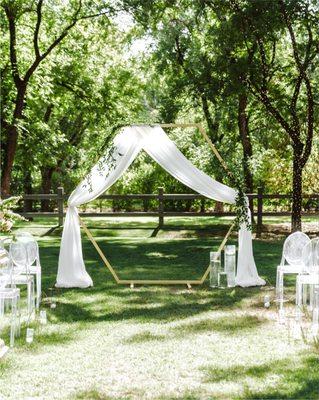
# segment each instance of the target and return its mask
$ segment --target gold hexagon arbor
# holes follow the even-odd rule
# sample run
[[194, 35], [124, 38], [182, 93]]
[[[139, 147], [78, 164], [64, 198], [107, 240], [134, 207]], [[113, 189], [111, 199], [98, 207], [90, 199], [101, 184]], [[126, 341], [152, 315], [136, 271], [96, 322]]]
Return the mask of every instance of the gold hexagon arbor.
[[[191, 289], [191, 285], [200, 285], [204, 283], [209, 273], [210, 267], [209, 265], [200, 279], [196, 280], [160, 280], [162, 279], [154, 280], [120, 279], [112, 266], [105, 256], [92, 234], [83, 221], [79, 216], [80, 224], [95, 248], [117, 284], [127, 284], [134, 288], [134, 284], [145, 285], [187, 285], [187, 287]], [[228, 168], [225, 162], [204, 129], [201, 124], [193, 123], [182, 123], [180, 124], [170, 123], [168, 124], [159, 124], [160, 127], [165, 128], [175, 128], [173, 127], [187, 128], [192, 127], [197, 128], [209, 145], [215, 155], [227, 173], [232, 176], [231, 172]], [[230, 227], [225, 236], [218, 249], [218, 253], [222, 251], [235, 225], [234, 221]]]

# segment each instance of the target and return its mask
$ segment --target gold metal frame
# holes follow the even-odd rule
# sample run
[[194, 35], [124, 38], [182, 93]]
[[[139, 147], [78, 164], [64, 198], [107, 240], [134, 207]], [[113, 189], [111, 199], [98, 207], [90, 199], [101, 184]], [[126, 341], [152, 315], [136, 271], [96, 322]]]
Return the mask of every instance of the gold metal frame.
[[[95, 248], [117, 284], [127, 284], [134, 288], [134, 284], [145, 285], [186, 285], [189, 289], [193, 285], [199, 285], [203, 284], [209, 274], [210, 266], [207, 267], [203, 275], [199, 280], [152, 280], [120, 279], [113, 267], [107, 259], [90, 231], [79, 215], [80, 224]], [[208, 143], [213, 152], [224, 168], [229, 175], [232, 175], [225, 162], [205, 131], [201, 124], [192, 123], [178, 124], [170, 123], [168, 124], [160, 124], [159, 126], [163, 128], [170, 128], [179, 127], [183, 128], [192, 127], [197, 128]], [[235, 225], [235, 222], [233, 222], [226, 234], [218, 249], [218, 253], [222, 251]]]

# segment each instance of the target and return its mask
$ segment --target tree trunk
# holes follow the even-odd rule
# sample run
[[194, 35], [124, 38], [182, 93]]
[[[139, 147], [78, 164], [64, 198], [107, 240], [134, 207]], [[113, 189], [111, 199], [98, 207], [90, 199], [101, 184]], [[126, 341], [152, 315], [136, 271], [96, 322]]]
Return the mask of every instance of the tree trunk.
[[[222, 139], [222, 137], [219, 137], [218, 133], [219, 129], [219, 123], [218, 118], [213, 119], [213, 118], [210, 112], [207, 97], [203, 94], [201, 97], [202, 103], [202, 107], [203, 111], [206, 121], [208, 129], [209, 136], [212, 141], [214, 144], [218, 144]], [[214, 211], [222, 213], [224, 210], [224, 203], [220, 202], [216, 202], [215, 204]], [[216, 180], [217, 180], [222, 183], [223, 176], [221, 175], [220, 175], [222, 167], [220, 165], [219, 167], [216, 171], [216, 177], [215, 175]]]
[[206, 209], [205, 199], [201, 199], [200, 202], [200, 212], [203, 213], [207, 210]]
[[26, 85], [24, 82], [20, 82], [15, 101], [15, 106], [12, 125], [11, 123], [6, 130], [6, 151], [4, 155], [3, 166], [3, 172], [1, 186], [1, 191], [3, 195], [10, 195], [11, 176], [13, 165], [17, 147], [18, 135], [18, 129], [17, 122], [22, 119], [25, 103], [24, 103], [26, 92]]
[[[51, 192], [52, 184], [52, 176], [55, 169], [54, 167], [50, 167], [48, 168], [44, 168], [41, 170], [42, 182], [41, 186], [43, 194], [48, 194]], [[46, 212], [51, 211], [50, 202], [49, 200], [41, 200], [41, 211], [42, 211]]]
[[[224, 211], [224, 203], [222, 202], [216, 201], [214, 207], [214, 212], [219, 213], [223, 213]], [[221, 174], [220, 176], [220, 171], [217, 171], [216, 176], [215, 176], [217, 181], [221, 183], [223, 183], [223, 178], [224, 178]]]
[[302, 174], [303, 170], [301, 162], [301, 157], [302, 151], [298, 147], [294, 147], [293, 162], [293, 186], [292, 205], [291, 226], [292, 232], [299, 231], [302, 227], [301, 220], [302, 198]]
[[212, 141], [216, 144], [220, 139], [218, 136], [219, 126], [219, 122], [218, 118], [213, 119], [210, 112], [207, 97], [203, 94], [201, 98], [202, 102], [202, 107], [203, 111], [206, 121], [208, 127], [209, 135]]
[[7, 139], [6, 143], [6, 147], [3, 160], [3, 169], [1, 183], [1, 189], [2, 195], [8, 196], [10, 194], [11, 174], [14, 159], [16, 151], [18, 134], [17, 127], [13, 125], [10, 125], [6, 132]]
[[[24, 178], [24, 184], [23, 186], [24, 190], [24, 194], [32, 194], [33, 190], [32, 185], [32, 178], [30, 170], [26, 168], [23, 170], [25, 170], [23, 180]], [[25, 200], [24, 202], [23, 211], [26, 212], [32, 212], [33, 208], [33, 201], [31, 200]]]
[[[238, 124], [239, 132], [243, 150], [243, 167], [244, 179], [247, 193], [253, 193], [254, 188], [253, 183], [253, 175], [250, 169], [249, 161], [253, 154], [252, 145], [249, 130], [247, 111], [248, 98], [246, 94], [240, 94], [238, 98]], [[249, 206], [253, 217], [253, 199], [249, 199]]]
[[240, 94], [238, 100], [238, 124], [241, 141], [243, 149], [243, 169], [246, 188], [248, 192], [253, 193], [253, 176], [249, 167], [249, 161], [253, 154], [251, 139], [249, 134], [248, 123], [248, 117], [246, 112], [248, 99], [246, 94]]
[[214, 209], [214, 212], [219, 213], [223, 213], [224, 211], [224, 204], [225, 203], [221, 202], [216, 201]]

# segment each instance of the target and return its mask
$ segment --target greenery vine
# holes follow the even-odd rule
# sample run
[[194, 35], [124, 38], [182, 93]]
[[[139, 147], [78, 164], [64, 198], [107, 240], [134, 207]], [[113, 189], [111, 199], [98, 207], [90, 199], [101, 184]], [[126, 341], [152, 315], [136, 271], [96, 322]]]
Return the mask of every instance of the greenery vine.
[[245, 224], [248, 230], [252, 230], [251, 220], [250, 220], [247, 201], [247, 197], [244, 191], [243, 187], [239, 186], [237, 188], [237, 194], [235, 199], [236, 209], [236, 227], [239, 229], [242, 224]]
[[249, 208], [248, 199], [246, 193], [246, 188], [243, 180], [241, 164], [240, 166], [239, 164], [234, 166], [231, 170], [228, 171], [228, 175], [230, 179], [230, 183], [235, 189], [237, 191], [235, 199], [236, 215], [235, 223], [238, 230], [242, 224], [245, 224], [248, 230], [252, 230], [251, 219], [249, 213]]
[[[119, 158], [123, 157], [124, 154], [120, 153], [114, 143], [107, 149], [105, 154], [98, 160], [97, 165], [97, 170], [100, 176], [104, 176], [106, 180], [110, 174], [115, 170]], [[92, 181], [91, 171], [86, 177], [85, 181], [82, 186], [84, 188], [88, 188], [88, 192], [93, 192]]]
[[[124, 155], [118, 152], [116, 157], [113, 156], [116, 154], [116, 147], [113, 142], [110, 146], [110, 142], [114, 140], [115, 135], [123, 128], [127, 126], [138, 125], [143, 125], [154, 126], [160, 122], [138, 121], [125, 120], [116, 124], [111, 127], [111, 133], [100, 149], [100, 154], [106, 151], [106, 153], [99, 158], [98, 165], [98, 170], [100, 175], [105, 175], [106, 179], [115, 168], [119, 157]], [[239, 166], [232, 170], [227, 171], [230, 179], [231, 185], [236, 188], [237, 192], [235, 199], [236, 215], [235, 223], [238, 230], [242, 224], [245, 224], [248, 230], [252, 230], [252, 228], [247, 205], [247, 198], [242, 180], [242, 176], [240, 174], [241, 169]], [[89, 188], [89, 191], [92, 191], [91, 173], [89, 173], [83, 186]], [[105, 168], [106, 164], [108, 167], [107, 171]]]

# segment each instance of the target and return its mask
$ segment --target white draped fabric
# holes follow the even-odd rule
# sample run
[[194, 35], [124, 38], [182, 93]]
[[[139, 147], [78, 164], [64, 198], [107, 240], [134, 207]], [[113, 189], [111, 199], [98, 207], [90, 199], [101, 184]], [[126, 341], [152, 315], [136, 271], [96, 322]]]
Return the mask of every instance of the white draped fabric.
[[[168, 172], [178, 180], [195, 191], [211, 199], [232, 204], [235, 204], [236, 191], [229, 187], [216, 181], [195, 167], [178, 149], [168, 137], [160, 126], [132, 126], [124, 128], [114, 139], [113, 146], [107, 154], [103, 156], [93, 168], [90, 173], [77, 187], [72, 193], [68, 201], [68, 208], [62, 235], [56, 287], [88, 287], [93, 285], [92, 280], [86, 271], [82, 253], [82, 248], [77, 206], [84, 204], [98, 197], [116, 182], [133, 162], [142, 148], [159, 164]], [[265, 281], [259, 277], [253, 255], [251, 230], [250, 232], [244, 224], [240, 227], [239, 236], [239, 245], [236, 284], [242, 287], [264, 285]]]

